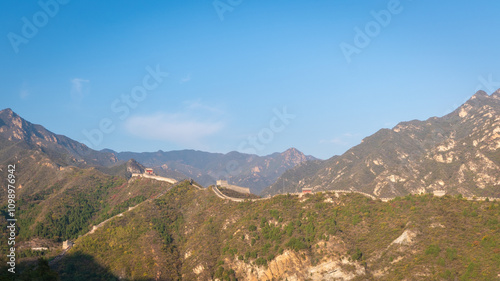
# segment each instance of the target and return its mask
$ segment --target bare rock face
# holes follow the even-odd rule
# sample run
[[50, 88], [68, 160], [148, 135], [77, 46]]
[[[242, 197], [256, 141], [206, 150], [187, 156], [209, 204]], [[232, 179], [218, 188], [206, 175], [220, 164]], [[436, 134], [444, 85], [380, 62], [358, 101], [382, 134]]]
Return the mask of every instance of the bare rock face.
[[264, 280], [325, 280], [351, 280], [359, 276], [364, 276], [366, 273], [364, 267], [356, 261], [349, 261], [345, 256], [347, 252], [344, 243], [339, 239], [332, 237], [331, 241], [318, 243], [317, 255], [322, 251], [322, 259], [313, 263], [309, 255], [304, 252], [298, 252], [287, 250], [269, 262], [267, 268], [250, 264], [240, 260], [232, 260], [226, 259], [226, 263], [234, 269], [238, 276], [243, 276], [243, 280], [259, 281]]
[[[350, 189], [365, 192], [383, 198], [422, 193], [432, 193], [461, 194], [469, 196], [479, 196], [500, 197], [500, 89], [490, 96], [483, 91], [479, 91], [464, 104], [446, 116], [430, 118], [424, 121], [417, 120], [400, 123], [392, 129], [383, 129], [364, 139], [361, 144], [352, 148], [342, 155], [324, 161], [319, 165], [299, 165], [286, 173], [274, 184], [264, 191], [262, 195], [273, 195], [278, 193], [297, 192], [304, 188], [311, 188], [315, 191], [325, 190]], [[293, 177], [298, 174], [303, 176], [299, 179]]]
[[134, 159], [130, 159], [127, 163], [126, 165], [127, 167], [127, 172], [133, 174], [143, 174], [146, 168], [135, 160]]
[[413, 231], [409, 230], [405, 230], [400, 236], [391, 243], [392, 244], [409, 245], [413, 243], [416, 235], [417, 234]]

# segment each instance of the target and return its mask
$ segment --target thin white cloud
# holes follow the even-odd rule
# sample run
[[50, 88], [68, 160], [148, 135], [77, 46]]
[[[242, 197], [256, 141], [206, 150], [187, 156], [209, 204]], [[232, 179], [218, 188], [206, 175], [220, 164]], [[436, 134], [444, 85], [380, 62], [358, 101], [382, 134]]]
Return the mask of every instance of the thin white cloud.
[[395, 122], [386, 122], [385, 124], [384, 122], [384, 127], [387, 128], [392, 128], [396, 126], [398, 124]]
[[74, 78], [70, 80], [71, 84], [71, 96], [74, 101], [79, 102], [83, 99], [84, 96], [88, 93], [89, 89], [89, 85], [90, 81], [86, 79], [78, 78]]
[[356, 134], [348, 132], [343, 134], [339, 137], [335, 137], [331, 139], [322, 139], [318, 142], [321, 144], [332, 144], [336, 145], [345, 146], [350, 144], [352, 140], [352, 138], [359, 136], [359, 134]]
[[19, 94], [20, 98], [24, 100], [26, 100], [29, 96], [30, 93], [29, 92], [27, 89], [22, 89]]
[[29, 92], [27, 84], [25, 81], [22, 85], [22, 86], [19, 92], [19, 97], [24, 100], [25, 100], [29, 97], [30, 93], [30, 90]]
[[199, 98], [198, 100], [184, 101], [182, 110], [177, 112], [160, 112], [143, 115], [134, 115], [128, 118], [124, 124], [124, 128], [130, 135], [138, 137], [145, 140], [165, 141], [177, 144], [183, 147], [189, 147], [197, 149], [209, 150], [208, 144], [209, 140], [208, 138], [219, 133], [225, 128], [226, 124], [223, 119], [225, 114], [224, 111], [216, 107], [203, 104]]
[[213, 114], [222, 114], [223, 112], [222, 110], [217, 107], [204, 104], [201, 99], [196, 99], [198, 100], [193, 100], [185, 101], [184, 103], [186, 107], [187, 110], [194, 111], [204, 111]]
[[204, 138], [216, 134], [224, 128], [224, 123], [221, 121], [211, 121], [207, 120], [201, 121], [187, 114], [172, 114], [158, 113], [153, 115], [143, 116], [133, 116], [127, 119], [125, 126], [126, 130], [132, 135], [149, 140], [159, 140], [172, 142], [178, 144], [187, 145], [185, 144], [194, 145], [200, 144]]
[[180, 80], [180, 83], [183, 84], [188, 82], [191, 81], [192, 77], [191, 79], [191, 74], [188, 74], [188, 75]]
[[328, 144], [343, 145], [347, 145], [348, 143], [340, 138], [336, 137], [337, 138], [329, 139], [324, 139], [320, 140], [319, 144]]

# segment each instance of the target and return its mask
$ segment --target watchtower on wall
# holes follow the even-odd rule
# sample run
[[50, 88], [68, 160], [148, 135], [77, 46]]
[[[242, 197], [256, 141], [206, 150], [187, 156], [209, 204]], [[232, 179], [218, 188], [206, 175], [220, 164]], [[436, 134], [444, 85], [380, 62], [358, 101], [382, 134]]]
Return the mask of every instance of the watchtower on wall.
[[217, 180], [216, 183], [217, 186], [219, 186], [236, 191], [242, 193], [249, 194], [251, 193], [249, 188], [242, 187], [234, 185], [228, 184], [228, 181], [226, 180]]
[[226, 180], [217, 180], [216, 183], [217, 186], [221, 186], [223, 187], [228, 186], [228, 181]]
[[72, 241], [68, 240], [64, 241], [63, 240], [63, 244], [62, 246], [63, 250], [65, 250], [73, 246], [75, 244]]

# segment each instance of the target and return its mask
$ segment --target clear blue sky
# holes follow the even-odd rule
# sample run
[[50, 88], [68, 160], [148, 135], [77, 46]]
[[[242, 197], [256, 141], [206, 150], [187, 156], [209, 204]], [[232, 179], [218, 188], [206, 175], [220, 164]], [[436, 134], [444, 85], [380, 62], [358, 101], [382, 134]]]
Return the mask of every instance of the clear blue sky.
[[[459, 106], [479, 88], [488, 91], [500, 87], [498, 14], [500, 10], [500, 1], [432, 1], [428, 0], [374, 1], [333, 0], [301, 1], [268, 0], [136, 1], [69, 1], [64, 5], [54, 1], [40, 0], [49, 5], [44, 9], [35, 1], [0, 1], [0, 49], [1, 109], [9, 107], [28, 120], [87, 144], [96, 149], [109, 148], [118, 151], [143, 151], [197, 149], [213, 152], [246, 151], [264, 155], [294, 147], [308, 154], [325, 159], [344, 152], [381, 128], [391, 128], [401, 121], [441, 116]], [[348, 59], [340, 46], [352, 46]], [[275, 116], [285, 108], [289, 116], [280, 119]], [[161, 72], [156, 81], [150, 74], [157, 69]], [[135, 93], [135, 100], [120, 99]], [[248, 137], [255, 137], [252, 145]]]

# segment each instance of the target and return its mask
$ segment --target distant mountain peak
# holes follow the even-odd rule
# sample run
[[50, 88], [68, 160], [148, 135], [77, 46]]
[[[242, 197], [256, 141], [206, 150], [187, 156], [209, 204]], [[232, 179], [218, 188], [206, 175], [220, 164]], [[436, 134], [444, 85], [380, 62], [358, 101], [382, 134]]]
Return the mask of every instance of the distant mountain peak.
[[293, 147], [290, 148], [281, 153], [282, 154], [300, 154], [298, 155], [302, 154], [302, 155], [304, 154], [297, 149]]
[[306, 156], [300, 151], [297, 149], [293, 147], [292, 147], [281, 153], [280, 152], [280, 156], [284, 157], [285, 161], [285, 162], [292, 163], [295, 165], [300, 164], [300, 163], [308, 160]]
[[0, 111], [0, 128], [1, 126], [0, 133], [10, 140], [24, 140], [29, 142], [33, 131], [35, 132], [34, 125], [28, 122], [22, 118], [17, 114], [9, 108]]
[[471, 100], [478, 98], [488, 98], [489, 96], [485, 91], [481, 90], [477, 91], [471, 98]]
[[10, 114], [8, 115], [16, 114], [14, 112], [11, 108], [7, 108], [2, 110], [1, 109], [0, 114]]
[[296, 159], [294, 161], [295, 164], [298, 164], [305, 161], [313, 160], [317, 160], [317, 158], [313, 156], [309, 155], [306, 155], [295, 147], [292, 147], [279, 154], [282, 156], [286, 158], [292, 159]]
[[492, 97], [496, 99], [500, 99], [500, 88], [494, 92], [491, 96]]
[[21, 119], [19, 115], [14, 112], [11, 108], [7, 108], [0, 111], [0, 118], [4, 119], [4, 121], [10, 121], [13, 119]]
[[52, 160], [60, 165], [85, 165], [89, 164], [105, 166], [109, 166], [115, 164], [117, 160], [114, 154], [110, 153], [94, 151], [83, 144], [73, 140], [65, 136], [56, 134], [48, 130], [40, 125], [34, 124], [24, 119], [9, 108], [0, 111], [0, 147], [6, 147], [14, 143], [21, 144], [30, 149], [42, 151], [49, 156]]
[[464, 110], [464, 109], [468, 110], [472, 108], [479, 108], [484, 106], [485, 105], [490, 105], [496, 103], [497, 103], [500, 98], [500, 89], [489, 95], [484, 91], [480, 90], [475, 93], [467, 102], [457, 109], [458, 110]]

